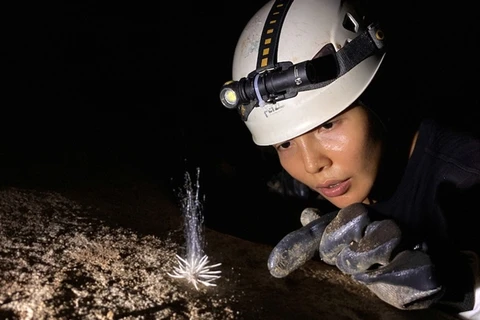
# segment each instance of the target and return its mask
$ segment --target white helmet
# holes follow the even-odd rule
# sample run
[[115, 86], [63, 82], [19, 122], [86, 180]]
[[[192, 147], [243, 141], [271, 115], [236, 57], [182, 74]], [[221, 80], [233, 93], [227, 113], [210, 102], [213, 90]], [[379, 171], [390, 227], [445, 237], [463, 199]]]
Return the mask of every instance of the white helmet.
[[262, 7], [250, 20], [242, 32], [236, 47], [233, 62], [233, 80], [225, 83], [220, 95], [223, 104], [230, 108], [238, 108], [252, 136], [254, 143], [258, 145], [273, 145], [296, 137], [316, 127], [340, 113], [353, 103], [367, 87], [376, 73], [384, 57], [384, 43], [383, 34], [376, 24], [369, 24], [353, 6], [351, 2], [343, 0], [271, 0]]

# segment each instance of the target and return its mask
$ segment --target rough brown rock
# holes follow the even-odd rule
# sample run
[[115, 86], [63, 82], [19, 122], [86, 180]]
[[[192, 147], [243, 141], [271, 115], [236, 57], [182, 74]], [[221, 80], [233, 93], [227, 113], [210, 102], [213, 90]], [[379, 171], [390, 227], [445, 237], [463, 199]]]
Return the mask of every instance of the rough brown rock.
[[269, 275], [266, 264], [271, 247], [207, 229], [204, 234], [206, 242], [205, 250], [212, 263], [221, 263], [222, 277], [215, 282], [216, 287], [202, 287], [197, 291], [188, 282], [167, 276], [176, 264], [175, 253], [182, 255], [184, 243], [181, 214], [176, 204], [167, 197], [162, 189], [150, 184], [126, 186], [122, 188], [112, 187], [60, 192], [9, 187], [0, 190], [0, 319], [236, 319], [389, 319], [453, 319], [434, 310], [422, 311], [400, 311], [380, 301], [367, 290], [342, 274], [338, 270], [319, 261], [312, 260], [286, 278], [276, 279]]

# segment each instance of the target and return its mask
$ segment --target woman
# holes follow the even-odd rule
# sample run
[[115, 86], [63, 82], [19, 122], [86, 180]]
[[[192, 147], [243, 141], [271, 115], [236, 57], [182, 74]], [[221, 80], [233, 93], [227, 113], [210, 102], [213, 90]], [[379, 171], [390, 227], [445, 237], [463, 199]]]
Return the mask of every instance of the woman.
[[393, 105], [382, 109], [374, 98], [386, 81], [378, 71], [386, 59], [385, 33], [366, 11], [355, 3], [337, 0], [278, 0], [269, 2], [252, 17], [239, 38], [233, 61], [233, 80], [223, 86], [219, 97], [227, 108], [237, 109], [258, 146], [274, 146], [282, 166], [289, 175], [338, 208], [327, 214], [320, 214], [314, 209], [306, 209], [301, 216], [304, 227], [289, 234], [274, 248], [268, 262], [271, 275], [282, 278], [300, 266], [317, 251], [324, 262], [334, 265], [373, 291], [379, 298], [400, 309], [413, 309], [438, 307], [467, 319], [480, 319], [480, 285], [478, 279], [479, 240], [474, 231], [475, 197], [479, 195], [480, 175], [480, 142], [472, 137], [452, 131], [430, 120], [408, 122], [395, 116]]

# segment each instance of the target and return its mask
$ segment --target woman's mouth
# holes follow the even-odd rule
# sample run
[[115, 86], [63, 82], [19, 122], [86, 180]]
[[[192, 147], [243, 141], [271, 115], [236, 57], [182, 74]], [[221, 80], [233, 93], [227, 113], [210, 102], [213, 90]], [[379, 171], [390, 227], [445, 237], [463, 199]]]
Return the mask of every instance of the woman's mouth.
[[319, 185], [317, 185], [315, 189], [323, 195], [330, 198], [337, 197], [345, 194], [349, 189], [351, 185], [351, 183], [350, 179], [346, 179], [348, 180], [340, 181], [327, 181], [326, 183]]

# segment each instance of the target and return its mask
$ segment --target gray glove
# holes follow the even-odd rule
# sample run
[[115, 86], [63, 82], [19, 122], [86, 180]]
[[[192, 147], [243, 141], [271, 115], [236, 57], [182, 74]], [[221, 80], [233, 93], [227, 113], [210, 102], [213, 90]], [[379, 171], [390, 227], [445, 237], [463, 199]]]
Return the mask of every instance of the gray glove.
[[351, 275], [353, 279], [365, 285], [382, 300], [400, 309], [419, 309], [428, 307], [442, 296], [443, 288], [437, 282], [435, 278], [435, 269], [429, 257], [425, 252], [417, 250], [405, 250], [398, 253], [401, 242], [401, 232], [394, 220], [382, 220], [372, 221], [368, 206], [359, 203], [351, 205], [338, 211], [319, 216], [315, 210], [310, 208], [303, 211], [301, 221], [304, 226], [284, 237], [271, 252], [268, 262], [270, 273], [275, 277], [284, 277], [312, 258], [317, 250], [321, 259], [326, 263], [337, 266], [343, 273]]

